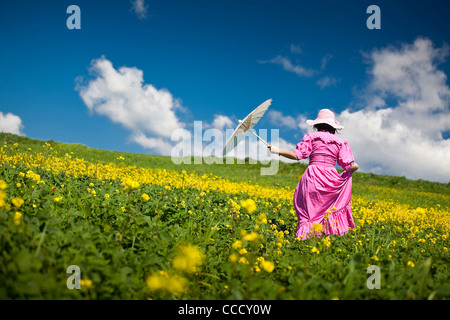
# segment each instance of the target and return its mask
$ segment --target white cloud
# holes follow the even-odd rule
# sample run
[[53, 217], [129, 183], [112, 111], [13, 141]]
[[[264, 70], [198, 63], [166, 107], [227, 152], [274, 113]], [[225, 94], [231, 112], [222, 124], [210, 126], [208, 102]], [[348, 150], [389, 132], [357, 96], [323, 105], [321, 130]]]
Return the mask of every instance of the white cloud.
[[300, 54], [302, 53], [302, 49], [300, 45], [292, 44], [290, 46], [290, 52], [296, 54]]
[[284, 127], [288, 129], [296, 129], [298, 126], [296, 119], [291, 116], [287, 116], [283, 115], [283, 113], [277, 110], [272, 109], [268, 112], [268, 116], [271, 123], [280, 127]]
[[404, 44], [400, 48], [392, 47], [372, 51], [369, 56], [372, 67], [370, 72], [371, 80], [365, 92], [366, 108], [353, 112], [347, 109], [337, 116], [339, 120], [345, 127], [341, 134], [349, 143], [362, 170], [394, 175], [403, 175], [409, 178], [446, 182], [450, 182], [450, 168], [447, 163], [450, 158], [450, 140], [443, 139], [442, 133], [450, 130], [450, 88], [446, 85], [447, 75], [436, 67], [448, 56], [448, 47], [435, 48], [429, 39], [419, 38], [411, 44]]
[[268, 61], [262, 61], [259, 63], [270, 63], [277, 64], [282, 66], [284, 70], [297, 74], [298, 76], [311, 77], [315, 75], [316, 71], [311, 69], [308, 69], [299, 64], [293, 64], [289, 58], [284, 56], [279, 55], [274, 58]]
[[[307, 77], [309, 78], [318, 76], [323, 73], [326, 67], [329, 62], [334, 56], [330, 54], [326, 54], [321, 60], [321, 64], [320, 69], [314, 70], [316, 69], [307, 68], [297, 63], [298, 64], [293, 63], [289, 57], [285, 56], [279, 55], [272, 59], [267, 61], [259, 61], [259, 63], [269, 63], [281, 65], [284, 70], [290, 72], [294, 73], [301, 77]], [[336, 85], [339, 81], [335, 77], [331, 76], [324, 76], [316, 81], [316, 84], [320, 86], [323, 89], [327, 87]], [[301, 47], [297, 45], [291, 44], [290, 49], [291, 53], [299, 54], [302, 53]]]
[[321, 69], [324, 70], [329, 61], [333, 58], [333, 55], [329, 54], [327, 54], [322, 58], [321, 63]]
[[148, 6], [146, 5], [145, 4], [145, 0], [132, 0], [131, 3], [132, 3], [132, 7], [131, 10], [133, 10], [136, 14], [139, 19], [146, 19], [147, 17]]
[[212, 127], [222, 130], [225, 128], [231, 128], [234, 124], [234, 123], [228, 116], [220, 115], [215, 115], [212, 125]]
[[4, 114], [0, 111], [0, 132], [10, 133], [22, 136], [23, 134], [22, 130], [24, 126], [23, 127], [22, 121], [20, 117], [11, 113]]
[[306, 119], [303, 115], [299, 115], [295, 118], [289, 115], [285, 115], [281, 112], [277, 110], [273, 109], [268, 112], [268, 117], [270, 122], [275, 125], [279, 128], [283, 128], [295, 130], [300, 128], [303, 132], [307, 131], [309, 127], [306, 123]]
[[[157, 151], [157, 144], [158, 139], [170, 139], [172, 131], [184, 126], [175, 114], [175, 110], [179, 109], [180, 102], [174, 98], [168, 90], [163, 89], [159, 90], [149, 84], [144, 84], [143, 71], [136, 68], [122, 67], [117, 70], [113, 67], [112, 63], [104, 57], [92, 61], [91, 70], [95, 77], [85, 85], [79, 84], [76, 88], [85, 104], [90, 111], [107, 117], [112, 121], [119, 124], [135, 133], [133, 140], [146, 147], [154, 146]], [[143, 140], [144, 133], [151, 134], [156, 140]]]
[[332, 76], [325, 76], [316, 81], [316, 83], [323, 89], [327, 87], [333, 86], [337, 84], [339, 80]]
[[171, 153], [173, 145], [164, 139], [160, 138], [158, 138], [148, 137], [144, 134], [141, 132], [137, 132], [132, 135], [130, 140], [138, 144], [147, 149], [151, 149], [156, 151], [157, 152], [162, 155], [169, 156]]

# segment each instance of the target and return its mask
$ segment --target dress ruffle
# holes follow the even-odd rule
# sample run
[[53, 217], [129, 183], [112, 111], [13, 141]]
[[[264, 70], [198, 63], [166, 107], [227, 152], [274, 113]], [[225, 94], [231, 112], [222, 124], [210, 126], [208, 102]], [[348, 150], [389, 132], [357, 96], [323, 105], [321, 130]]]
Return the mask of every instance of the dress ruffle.
[[[319, 237], [323, 235], [342, 235], [348, 232], [350, 229], [355, 228], [355, 224], [352, 215], [351, 208], [351, 204], [349, 203], [344, 207], [334, 211], [323, 216], [319, 219], [303, 220], [299, 223], [296, 234], [296, 237], [300, 237], [300, 240], [305, 240], [310, 238], [313, 236]], [[315, 232], [313, 229], [313, 224], [322, 224], [322, 232]]]

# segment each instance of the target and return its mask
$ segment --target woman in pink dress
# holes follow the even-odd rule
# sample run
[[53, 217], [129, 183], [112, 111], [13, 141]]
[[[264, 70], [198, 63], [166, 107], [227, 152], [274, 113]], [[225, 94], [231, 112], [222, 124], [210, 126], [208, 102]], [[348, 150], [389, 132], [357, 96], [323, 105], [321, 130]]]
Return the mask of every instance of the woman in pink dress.
[[[334, 113], [328, 109], [322, 109], [315, 120], [306, 120], [307, 124], [313, 126], [317, 131], [305, 135], [294, 151], [280, 150], [273, 146], [268, 146], [271, 152], [287, 158], [297, 160], [309, 158], [309, 166], [305, 171], [295, 191], [293, 203], [298, 219], [297, 237], [302, 240], [321, 233], [342, 235], [355, 226], [352, 215], [351, 208], [352, 175], [359, 167], [354, 161], [352, 152], [347, 142], [335, 135], [336, 131], [343, 128], [335, 119]], [[340, 175], [335, 167], [335, 162], [345, 170]]]

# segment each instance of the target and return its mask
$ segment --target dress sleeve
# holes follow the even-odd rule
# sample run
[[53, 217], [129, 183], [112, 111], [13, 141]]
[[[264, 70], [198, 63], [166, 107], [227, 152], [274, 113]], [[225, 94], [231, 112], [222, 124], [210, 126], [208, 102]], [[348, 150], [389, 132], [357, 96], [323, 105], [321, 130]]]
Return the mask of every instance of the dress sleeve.
[[304, 136], [301, 142], [296, 145], [296, 150], [294, 150], [294, 152], [299, 160], [301, 159], [305, 159], [309, 157], [311, 153], [312, 149], [312, 144], [311, 139], [308, 134]]
[[354, 161], [354, 157], [350, 147], [347, 142], [344, 142], [340, 148], [337, 160], [338, 165], [344, 169], [346, 171], [350, 170], [351, 165]]

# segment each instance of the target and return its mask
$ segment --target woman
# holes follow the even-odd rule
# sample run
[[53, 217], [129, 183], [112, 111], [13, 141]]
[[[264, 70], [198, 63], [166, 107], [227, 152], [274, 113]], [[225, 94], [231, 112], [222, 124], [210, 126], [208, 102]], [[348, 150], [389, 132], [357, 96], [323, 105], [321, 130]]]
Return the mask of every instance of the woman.
[[[292, 159], [297, 160], [309, 158], [309, 165], [300, 180], [294, 194], [294, 206], [298, 219], [297, 237], [302, 240], [306, 239], [313, 234], [317, 234], [322, 231], [326, 234], [335, 234], [342, 235], [355, 226], [352, 215], [351, 209], [352, 173], [360, 168], [354, 161], [352, 152], [347, 142], [335, 135], [336, 131], [343, 128], [335, 119], [334, 113], [328, 109], [322, 109], [315, 120], [307, 120], [306, 123], [314, 127], [316, 131], [305, 135], [294, 151], [284, 151], [272, 146], [268, 146], [271, 152]], [[339, 174], [335, 167], [336, 160], [339, 166], [345, 171]]]

